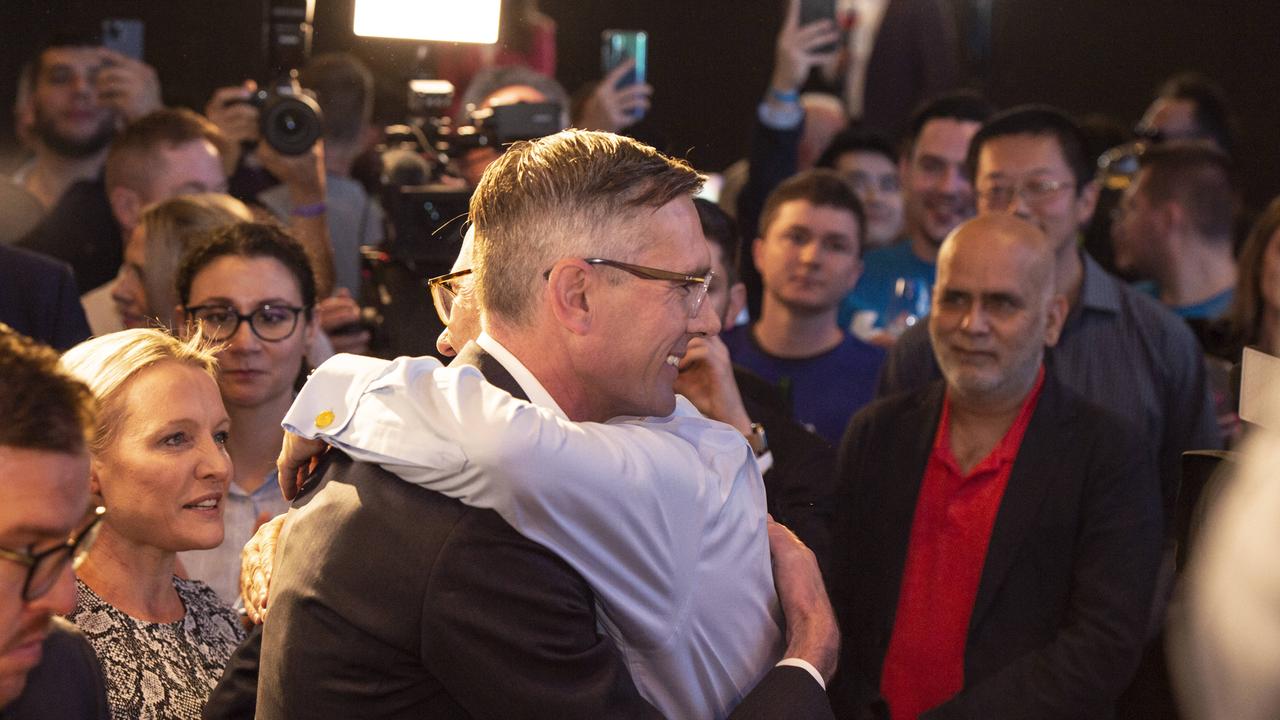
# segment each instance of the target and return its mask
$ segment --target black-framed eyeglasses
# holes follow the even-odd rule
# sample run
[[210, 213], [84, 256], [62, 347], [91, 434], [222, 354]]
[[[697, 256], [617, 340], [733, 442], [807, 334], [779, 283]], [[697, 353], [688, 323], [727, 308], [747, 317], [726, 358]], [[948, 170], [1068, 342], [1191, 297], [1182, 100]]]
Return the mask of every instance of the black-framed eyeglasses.
[[1006, 210], [1014, 201], [1015, 197], [1021, 197], [1029, 206], [1036, 207], [1045, 205], [1061, 190], [1074, 187], [1075, 182], [1042, 178], [1028, 178], [1011, 185], [997, 185], [981, 190], [977, 194], [985, 203], [988, 209], [997, 211]]
[[269, 342], [278, 342], [289, 338], [297, 328], [299, 315], [304, 311], [303, 307], [272, 304], [265, 304], [248, 313], [239, 313], [234, 307], [227, 305], [203, 305], [184, 308], [191, 316], [205, 337], [213, 341], [225, 341], [234, 336], [243, 321], [247, 320], [252, 331], [259, 339]]
[[472, 273], [472, 269], [469, 268], [431, 278], [427, 281], [428, 289], [431, 295], [435, 309], [442, 323], [447, 326], [450, 321], [453, 304], [461, 289], [456, 284], [459, 279]]
[[106, 511], [105, 507], [97, 506], [91, 510], [87, 519], [81, 523], [80, 529], [70, 535], [64, 543], [37, 553], [30, 550], [18, 551], [0, 548], [0, 558], [27, 566], [27, 572], [22, 591], [22, 601], [27, 602], [34, 601], [49, 592], [70, 562], [73, 568], [78, 568], [92, 545]]
[[601, 265], [618, 269], [642, 279], [674, 282], [682, 285], [689, 290], [686, 300], [689, 318], [695, 318], [708, 293], [708, 289], [715, 276], [714, 271], [708, 270], [703, 276], [697, 276], [601, 258], [584, 258], [583, 262], [594, 265]]

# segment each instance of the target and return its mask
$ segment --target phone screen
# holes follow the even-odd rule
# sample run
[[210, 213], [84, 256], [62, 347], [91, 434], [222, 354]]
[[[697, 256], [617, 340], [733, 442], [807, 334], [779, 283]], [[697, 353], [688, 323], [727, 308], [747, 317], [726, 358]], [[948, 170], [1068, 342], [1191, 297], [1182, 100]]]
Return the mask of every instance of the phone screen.
[[647, 68], [647, 35], [644, 31], [624, 30], [605, 30], [602, 34], [602, 74], [606, 75], [629, 59], [634, 59], [635, 67], [621, 78], [616, 87], [620, 88], [646, 82]]
[[[835, 0], [801, 0], [799, 23], [801, 27], [819, 20], [829, 20], [833, 22], [836, 20], [836, 13]], [[820, 53], [832, 52], [836, 49], [836, 44], [830, 44], [816, 49]]]
[[107, 18], [102, 21], [102, 43], [104, 47], [119, 52], [128, 57], [138, 60], [143, 60], [144, 40], [144, 24], [141, 20], [133, 19]]

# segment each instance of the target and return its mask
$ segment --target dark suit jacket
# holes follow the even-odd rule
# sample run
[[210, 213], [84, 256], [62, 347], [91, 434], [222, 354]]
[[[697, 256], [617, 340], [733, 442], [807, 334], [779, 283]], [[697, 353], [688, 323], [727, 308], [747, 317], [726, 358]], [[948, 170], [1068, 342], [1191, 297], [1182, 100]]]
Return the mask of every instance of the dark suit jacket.
[[18, 242], [19, 246], [59, 259], [72, 267], [80, 295], [114, 279], [123, 261], [123, 242], [120, 228], [112, 213], [103, 179], [92, 181], [80, 181], [68, 188], [54, 206], [30, 232]]
[[[491, 511], [475, 509], [403, 481], [373, 466], [332, 451], [316, 485], [299, 498], [273, 581], [271, 613], [263, 631], [257, 713], [262, 718], [308, 717], [573, 718], [658, 718], [659, 714], [639, 696], [612, 641], [597, 634], [593, 592], [581, 577], [551, 552], [519, 535]], [[825, 694], [803, 670], [777, 668], [768, 675], [735, 712], [733, 718], [831, 718]], [[470, 346], [457, 361], [478, 366], [491, 382], [523, 398], [517, 385], [493, 359]]]
[[7, 706], [0, 708], [0, 720], [107, 720], [110, 716], [103, 673], [95, 653], [81, 632], [72, 624], [60, 618], [53, 618], [50, 631], [43, 645], [41, 662], [28, 673], [24, 690], [20, 696]]
[[829, 567], [835, 508], [835, 450], [822, 438], [795, 421], [785, 400], [774, 386], [745, 368], [734, 366], [734, 376], [746, 411], [751, 420], [764, 426], [773, 462], [772, 468], [764, 474], [768, 512], [779, 522], [791, 529], [814, 553], [825, 573]]
[[954, 17], [939, 0], [889, 0], [877, 34], [868, 66], [864, 94], [863, 126], [896, 139], [906, 131], [909, 119], [919, 104], [934, 96], [954, 90], [959, 82], [959, 49]]
[[21, 333], [60, 350], [64, 350], [88, 338], [90, 331], [71, 270], [66, 264], [49, 257], [15, 247], [0, 245], [0, 321]]
[[[994, 525], [970, 623], [964, 661], [964, 690], [921, 718], [1106, 718], [1139, 662], [1161, 548], [1160, 497], [1152, 453], [1120, 419], [1072, 394], [1047, 373], [1042, 393], [1019, 450]], [[915, 506], [941, 410], [944, 385], [939, 381], [920, 391], [879, 400], [854, 417], [841, 447], [835, 602], [844, 633], [840, 669], [831, 693], [840, 718], [874, 717], [883, 662], [892, 631]]]

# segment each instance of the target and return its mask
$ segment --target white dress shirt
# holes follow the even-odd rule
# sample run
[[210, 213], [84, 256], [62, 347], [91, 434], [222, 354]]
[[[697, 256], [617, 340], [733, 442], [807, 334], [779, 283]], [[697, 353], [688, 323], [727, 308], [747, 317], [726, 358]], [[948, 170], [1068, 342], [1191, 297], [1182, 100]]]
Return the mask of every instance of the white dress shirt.
[[750, 448], [737, 429], [702, 417], [688, 401], [679, 397], [674, 414], [664, 418], [616, 418], [607, 424], [570, 422], [530, 372], [492, 338], [482, 334], [479, 344], [507, 369], [534, 402], [524, 402], [485, 382], [478, 370], [464, 366], [446, 368], [433, 358], [400, 358], [392, 362], [339, 354], [316, 370], [283, 421], [289, 431], [328, 441], [357, 459], [377, 463], [406, 480], [482, 508], [494, 509], [520, 533], [552, 550], [582, 575], [595, 592], [600, 625], [616, 642], [639, 691], [668, 718], [723, 718], [782, 655], [781, 617], [770, 566], [763, 483]]

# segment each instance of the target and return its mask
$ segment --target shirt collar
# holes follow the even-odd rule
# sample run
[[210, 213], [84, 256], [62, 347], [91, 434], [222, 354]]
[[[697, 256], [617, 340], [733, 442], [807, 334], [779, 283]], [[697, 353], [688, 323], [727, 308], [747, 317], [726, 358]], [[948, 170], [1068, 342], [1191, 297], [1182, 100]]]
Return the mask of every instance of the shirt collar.
[[550, 394], [521, 361], [500, 343], [483, 331], [476, 340], [477, 345], [493, 357], [503, 366], [525, 393], [533, 404], [550, 409], [562, 417], [568, 417]]

